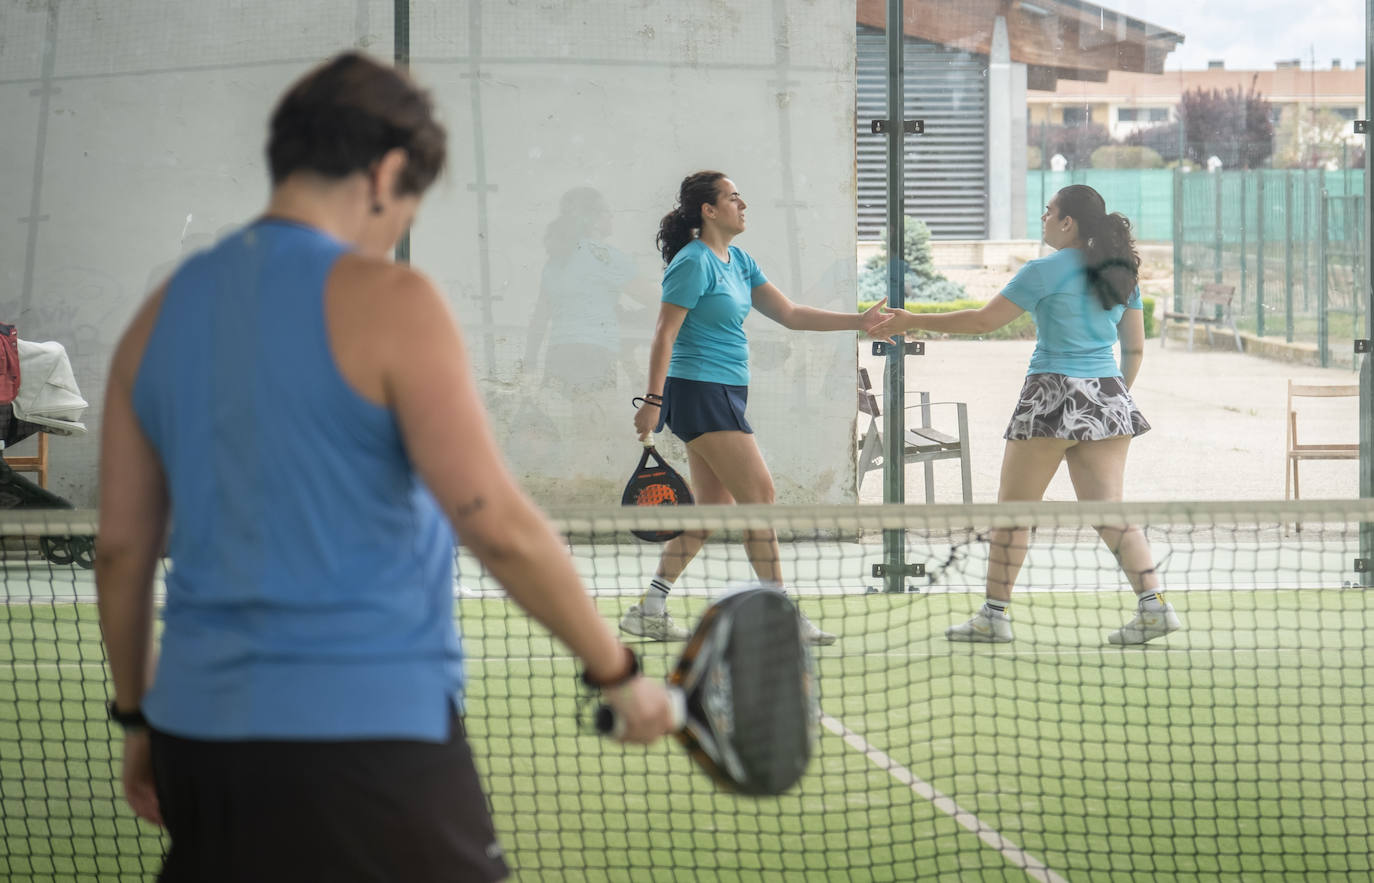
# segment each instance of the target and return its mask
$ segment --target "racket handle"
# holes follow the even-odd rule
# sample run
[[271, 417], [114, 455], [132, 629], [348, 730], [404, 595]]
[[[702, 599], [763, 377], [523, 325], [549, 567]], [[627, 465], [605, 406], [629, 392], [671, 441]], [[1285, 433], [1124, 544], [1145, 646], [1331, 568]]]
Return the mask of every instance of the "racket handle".
[[[594, 720], [597, 732], [618, 739], [624, 735], [625, 727], [624, 721], [611, 706], [604, 704], [598, 706]], [[672, 719], [672, 732], [678, 732], [686, 726], [686, 697], [682, 690], [671, 686], [666, 689], [669, 696]]]

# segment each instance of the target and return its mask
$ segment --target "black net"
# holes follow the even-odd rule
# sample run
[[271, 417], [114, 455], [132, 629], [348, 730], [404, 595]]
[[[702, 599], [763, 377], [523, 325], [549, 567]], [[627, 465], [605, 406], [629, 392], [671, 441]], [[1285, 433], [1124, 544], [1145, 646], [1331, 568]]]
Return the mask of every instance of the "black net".
[[[618, 620], [648, 585], [663, 547], [634, 540], [631, 528], [714, 531], [667, 600], [671, 616], [688, 628], [711, 599], [752, 579], [744, 532], [775, 528], [788, 588], [813, 623], [838, 639], [815, 647], [821, 714], [816, 753], [800, 782], [780, 798], [758, 799], [722, 794], [671, 739], [644, 751], [623, 749], [591, 732], [575, 681], [576, 661], [522, 613], [460, 548], [454, 607], [468, 656], [468, 727], [504, 845], [517, 879], [722, 879], [1169, 880], [1353, 878], [1370, 872], [1372, 746], [1370, 632], [1374, 624], [1367, 566], [1374, 506], [1353, 502], [1301, 503], [762, 508], [564, 510], [555, 519], [608, 620]], [[4, 603], [0, 608], [0, 878], [151, 880], [165, 844], [157, 829], [134, 819], [119, 793], [116, 739], [104, 717], [108, 690], [90, 569], [52, 561], [52, 543], [90, 534], [90, 512], [13, 514], [6, 520]], [[1130, 579], [1092, 525], [1138, 525], [1180, 629], [1137, 645], [1111, 643], [1137, 615]], [[1012, 597], [1010, 643], [954, 642], [945, 633], [978, 612], [1000, 528], [1028, 528], [1028, 551]], [[896, 530], [899, 562], [913, 568], [901, 593], [887, 593], [872, 568], [895, 563], [883, 533]], [[666, 677], [682, 644], [642, 643], [648, 673]]]

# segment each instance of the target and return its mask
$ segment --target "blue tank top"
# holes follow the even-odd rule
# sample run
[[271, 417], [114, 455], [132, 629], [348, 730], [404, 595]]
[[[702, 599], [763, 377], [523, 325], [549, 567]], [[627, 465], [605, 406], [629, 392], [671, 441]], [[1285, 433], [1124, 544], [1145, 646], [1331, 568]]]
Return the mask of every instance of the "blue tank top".
[[179, 736], [204, 739], [446, 739], [450, 707], [462, 699], [462, 652], [453, 617], [453, 534], [437, 504], [414, 470], [391, 412], [362, 398], [342, 377], [330, 350], [323, 311], [326, 277], [348, 246], [311, 227], [262, 219], [185, 262], [170, 280], [136, 377], [132, 400], [139, 423], [160, 456], [173, 505], [161, 655], [143, 710], [153, 726]]

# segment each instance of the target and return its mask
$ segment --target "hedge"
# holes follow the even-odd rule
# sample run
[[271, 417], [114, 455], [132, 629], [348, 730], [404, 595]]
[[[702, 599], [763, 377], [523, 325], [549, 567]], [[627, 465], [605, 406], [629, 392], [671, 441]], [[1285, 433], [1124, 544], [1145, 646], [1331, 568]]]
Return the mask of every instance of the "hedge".
[[[978, 335], [976, 339], [1001, 340], [1033, 340], [1036, 336], [1034, 324], [1029, 314], [1023, 313], [1006, 326], [982, 335]], [[941, 303], [915, 302], [907, 304], [905, 308], [914, 313], [940, 313], [981, 308], [985, 302], [968, 299]], [[1156, 300], [1152, 297], [1143, 296], [1142, 300], [1146, 338], [1156, 337], [1154, 313]], [[958, 337], [972, 337], [972, 335], [949, 335], [925, 331], [914, 331], [907, 336], [919, 339]], [[876, 301], [860, 301], [857, 308], [861, 313], [871, 307]]]

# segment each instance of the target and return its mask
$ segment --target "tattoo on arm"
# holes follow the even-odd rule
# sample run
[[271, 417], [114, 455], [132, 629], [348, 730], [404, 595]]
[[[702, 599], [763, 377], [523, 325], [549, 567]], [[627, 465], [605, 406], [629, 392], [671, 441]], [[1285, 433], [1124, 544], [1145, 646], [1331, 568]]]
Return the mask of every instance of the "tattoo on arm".
[[482, 510], [486, 504], [484, 498], [478, 496], [467, 502], [458, 504], [454, 509], [454, 517], [456, 521], [462, 521]]

